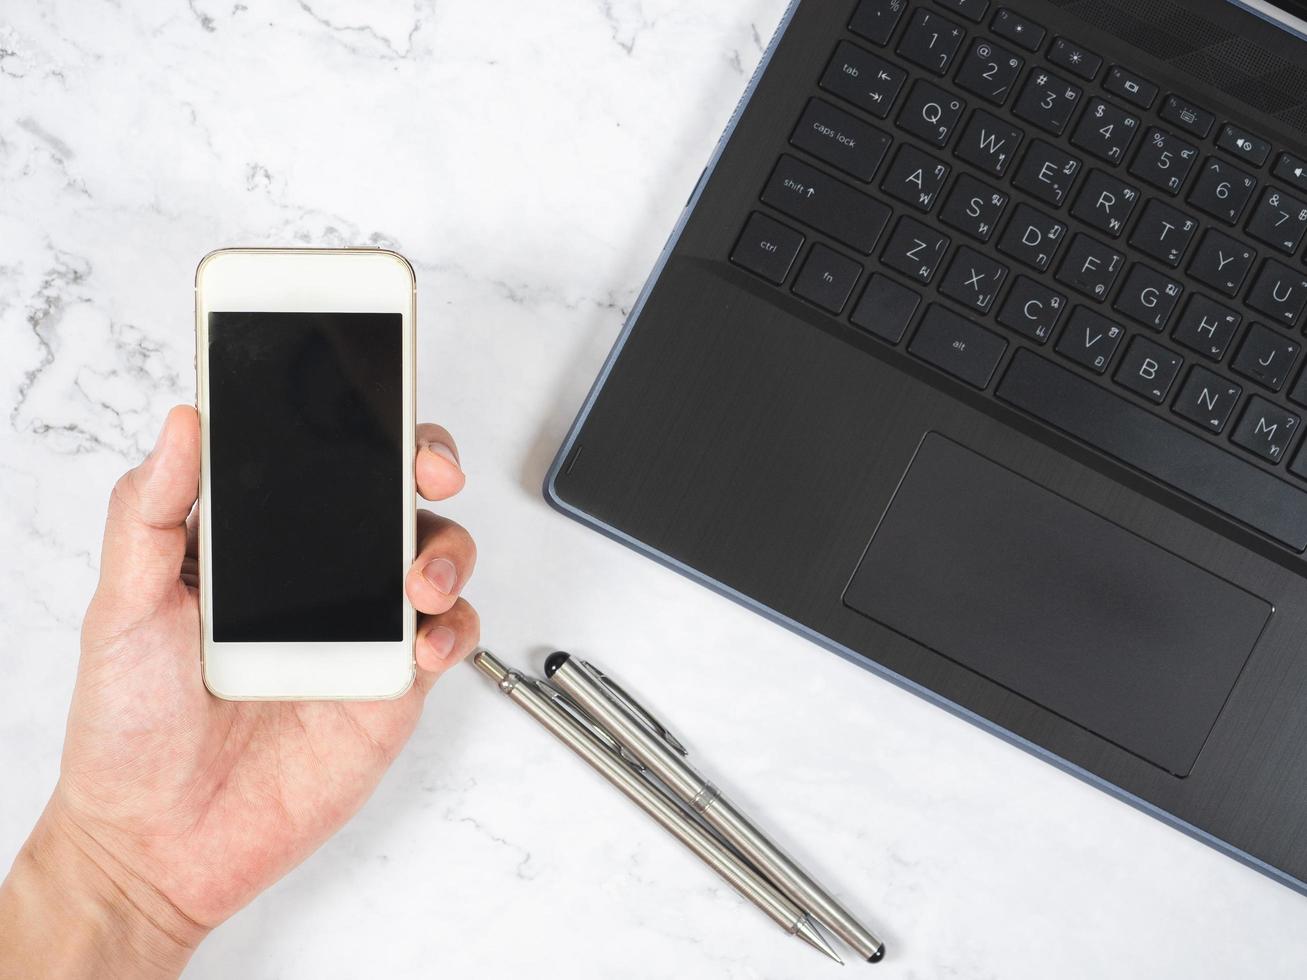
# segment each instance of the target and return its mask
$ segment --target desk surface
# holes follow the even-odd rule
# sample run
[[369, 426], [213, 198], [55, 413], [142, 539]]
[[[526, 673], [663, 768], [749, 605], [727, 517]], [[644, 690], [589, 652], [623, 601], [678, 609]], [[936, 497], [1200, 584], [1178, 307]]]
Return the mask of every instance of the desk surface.
[[[439, 3], [393, 0], [364, 6], [335, 0], [105, 4], [68, 1], [10, 5], [0, 29], [0, 174], [0, 410], [0, 639], [7, 683], [0, 689], [0, 766], [6, 773], [0, 864], [8, 865], [54, 781], [83, 608], [94, 584], [104, 503], [116, 474], [143, 456], [168, 405], [193, 398], [191, 284], [195, 261], [212, 247], [234, 244], [390, 244], [413, 260], [420, 281], [420, 416], [445, 422], [458, 437], [469, 476], [467, 494], [446, 509], [478, 538], [481, 564], [466, 594], [482, 611], [486, 642], [508, 661], [537, 668], [554, 643], [596, 659], [669, 716], [705, 769], [885, 934], [891, 955], [873, 972], [887, 978], [1287, 977], [1307, 975], [1307, 900], [1041, 762], [554, 514], [538, 493], [543, 474], [781, 13], [784, 0]], [[212, 936], [193, 961], [193, 977], [372, 977], [775, 978], [834, 976], [836, 968], [779, 932], [508, 704], [469, 666], [437, 686], [416, 736], [365, 809], [314, 857]]]

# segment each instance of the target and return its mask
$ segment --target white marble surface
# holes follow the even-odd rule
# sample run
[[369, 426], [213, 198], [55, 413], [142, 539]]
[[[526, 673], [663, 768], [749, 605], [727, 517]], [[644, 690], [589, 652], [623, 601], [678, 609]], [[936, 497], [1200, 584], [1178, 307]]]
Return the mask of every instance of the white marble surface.
[[[0, 17], [0, 636], [4, 662], [0, 699], [0, 862], [8, 864], [54, 781], [82, 609], [93, 586], [104, 503], [114, 476], [144, 453], [168, 405], [192, 398], [191, 279], [196, 260], [214, 246], [247, 243], [385, 243], [405, 251], [420, 273], [420, 414], [445, 422], [459, 437], [470, 479], [466, 495], [447, 509], [478, 537], [482, 561], [467, 595], [481, 608], [487, 642], [508, 659], [537, 666], [551, 643], [594, 656], [667, 711], [709, 770], [885, 932], [892, 954], [876, 973], [887, 978], [1301, 977], [1307, 973], [1307, 899], [549, 511], [539, 495], [540, 479], [780, 14], [784, 0], [515, 0], [267, 0], [4, 2]], [[417, 735], [366, 809], [315, 857], [217, 932], [193, 960], [192, 977], [769, 978], [836, 976], [838, 968], [777, 931], [503, 701], [467, 666], [438, 685]]]

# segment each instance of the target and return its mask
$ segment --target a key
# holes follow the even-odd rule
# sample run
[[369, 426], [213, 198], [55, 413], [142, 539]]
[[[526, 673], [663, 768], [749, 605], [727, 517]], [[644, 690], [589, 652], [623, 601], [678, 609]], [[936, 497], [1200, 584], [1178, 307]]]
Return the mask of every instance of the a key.
[[1062, 133], [1081, 97], [1082, 91], [1079, 87], [1035, 66], [1030, 71], [1012, 111], [1015, 115], [1057, 135]]
[[1250, 236], [1288, 254], [1295, 252], [1307, 229], [1307, 204], [1274, 187], [1267, 187], [1249, 218], [1246, 229]]
[[852, 323], [887, 343], [896, 344], [902, 339], [920, 302], [920, 294], [876, 272], [871, 278], [850, 318]]
[[1041, 140], [1034, 140], [1028, 149], [1021, 164], [1012, 180], [1014, 186], [1055, 207], [1061, 206], [1081, 166], [1081, 161], [1058, 148]]
[[1077, 233], [1072, 239], [1056, 276], [1058, 281], [1099, 302], [1105, 300], [1126, 260], [1123, 255], [1085, 234]]
[[839, 314], [848, 300], [862, 271], [862, 265], [819, 243], [812, 248], [796, 278], [792, 290], [795, 294], [834, 314]]
[[779, 284], [784, 281], [804, 241], [804, 236], [797, 231], [759, 212], [753, 212], [750, 217], [730, 256], [731, 262], [744, 268], [775, 284]]
[[1084, 307], [1076, 306], [1055, 348], [1058, 353], [1098, 374], [1105, 372], [1124, 334], [1123, 329], [1108, 319]]
[[995, 176], [1002, 176], [1013, 158], [1023, 136], [1022, 131], [982, 110], [976, 110], [972, 115], [954, 150], [956, 156]]
[[977, 38], [972, 44], [960, 64], [955, 80], [959, 87], [997, 105], [1002, 105], [1007, 99], [1024, 63], [1023, 59], [1014, 53], [983, 38]]
[[1179, 192], [1197, 156], [1197, 150], [1194, 146], [1160, 127], [1152, 127], [1148, 131], [1130, 168], [1130, 173], [1157, 188], [1173, 195]]
[[891, 143], [889, 135], [821, 99], [813, 98], [809, 102], [802, 117], [790, 137], [791, 144], [862, 181], [868, 182], [872, 179]]
[[1132, 265], [1125, 281], [1113, 305], [1114, 309], [1138, 323], [1159, 332], [1164, 329], [1182, 294], [1181, 284], [1143, 264], [1136, 263]]
[[878, 45], [887, 44], [907, 5], [905, 0], [861, 0], [852, 17], [849, 26], [850, 31]]
[[1240, 314], [1200, 294], [1194, 294], [1190, 299], [1178, 321], [1172, 335], [1176, 342], [1212, 360], [1221, 360], [1242, 319]]
[[1144, 109], [1148, 109], [1157, 96], [1157, 86], [1119, 65], [1111, 68], [1103, 82], [1104, 89]]
[[1257, 183], [1255, 178], [1230, 164], [1209, 156], [1188, 198], [1190, 204], [1224, 223], [1233, 225], [1237, 223]]
[[1270, 145], [1266, 140], [1232, 124], [1225, 124], [1216, 138], [1217, 146], [1255, 167], [1259, 167], [1264, 164], [1270, 152]]
[[1267, 259], [1263, 264], [1245, 300], [1248, 306], [1270, 317], [1276, 322], [1295, 327], [1300, 321], [1304, 307], [1307, 303], [1307, 281], [1300, 273], [1272, 259]]
[[1208, 229], [1204, 234], [1188, 266], [1190, 276], [1230, 298], [1237, 295], [1256, 257], [1255, 251], [1242, 243], [1215, 229]]
[[1019, 204], [1004, 233], [999, 239], [998, 250], [1040, 271], [1047, 270], [1066, 230], [1065, 225], [1028, 205]]
[[923, 284], [931, 280], [949, 244], [948, 237], [909, 217], [903, 216], [899, 220], [881, 256], [881, 262]]
[[982, 390], [987, 386], [1009, 343], [1003, 337], [943, 307], [931, 304], [908, 347], [909, 353]]
[[1134, 116], [1100, 98], [1095, 98], [1090, 103], [1072, 134], [1072, 143], [1111, 164], [1119, 163], [1123, 159], [1139, 127], [1139, 120]]
[[991, 28], [995, 34], [1011, 41], [1030, 52], [1038, 51], [1042, 46], [1046, 31], [1042, 26], [1006, 8], [1001, 8], [996, 14], [991, 24]]
[[1137, 336], [1133, 339], [1121, 361], [1114, 377], [1115, 382], [1156, 404], [1160, 404], [1164, 401], [1183, 363], [1180, 356], [1144, 337]]
[[762, 200], [769, 205], [866, 255], [870, 255], [890, 215], [890, 208], [883, 203], [859, 192], [791, 156], [783, 155], [774, 170], [762, 194]]
[[1289, 444], [1299, 425], [1300, 417], [1254, 394], [1249, 400], [1239, 421], [1231, 433], [1231, 442], [1272, 463], [1277, 463], [1282, 459]]
[[1276, 392], [1282, 388], [1299, 354], [1300, 344], [1281, 333], [1253, 322], [1230, 364], [1232, 370]]
[[880, 186], [885, 193], [923, 212], [928, 212], [934, 205], [937, 195], [943, 187], [950, 169], [949, 165], [909, 144], [901, 144]]
[[967, 246], [962, 246], [956, 252], [939, 286], [940, 292], [981, 313], [987, 313], [1008, 273], [1007, 267]]
[[1195, 366], [1191, 370], [1172, 406], [1172, 411], [1216, 434], [1222, 431], [1242, 392], [1241, 387], [1201, 366]]
[[1099, 170], [1092, 170], [1081, 187], [1071, 211], [1072, 215], [1115, 238], [1120, 236], [1139, 198], [1139, 193], [1137, 189], [1112, 175]]
[[915, 82], [906, 99], [897, 120], [899, 127], [929, 143], [941, 147], [946, 144], [966, 105], [962, 100], [942, 90], [930, 82], [922, 79]]
[[1197, 227], [1195, 220], [1158, 200], [1150, 199], [1147, 204], [1130, 238], [1130, 244], [1173, 268], [1178, 267]]
[[982, 242], [988, 242], [1001, 217], [1009, 199], [1006, 193], [988, 185], [969, 174], [959, 174], [939, 213], [939, 220], [946, 225], [957, 229]]
[[848, 42], [840, 42], [820, 81], [820, 87], [848, 101], [859, 108], [882, 119], [887, 117], [907, 76], [904, 71], [874, 54]]
[[1165, 100], [1159, 111], [1160, 117], [1165, 121], [1170, 122], [1186, 130], [1200, 139], [1205, 139], [1210, 132], [1215, 120], [1214, 114], [1181, 97], [1171, 93]]
[[1049, 339], [1066, 306], [1066, 297], [1023, 275], [1015, 280], [997, 317], [999, 323], [1042, 344]]
[[1094, 79], [1102, 65], [1103, 59], [1074, 42], [1062, 37], [1057, 37], [1046, 55], [1051, 63], [1067, 69], [1087, 81]]
[[938, 75], [945, 75], [965, 35], [965, 31], [955, 22], [919, 7], [914, 13], [900, 40], [896, 51], [901, 57]]

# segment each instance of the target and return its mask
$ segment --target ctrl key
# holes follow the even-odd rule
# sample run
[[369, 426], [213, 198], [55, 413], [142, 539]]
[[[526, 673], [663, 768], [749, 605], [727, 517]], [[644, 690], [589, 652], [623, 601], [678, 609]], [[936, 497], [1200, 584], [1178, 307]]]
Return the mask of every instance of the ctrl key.
[[804, 242], [804, 236], [797, 231], [759, 212], [754, 212], [750, 217], [730, 257], [731, 262], [748, 270], [777, 285], [784, 282]]
[[942, 307], [931, 304], [908, 348], [911, 354], [980, 389], [987, 387], [1007, 347], [1007, 341], [998, 335]]

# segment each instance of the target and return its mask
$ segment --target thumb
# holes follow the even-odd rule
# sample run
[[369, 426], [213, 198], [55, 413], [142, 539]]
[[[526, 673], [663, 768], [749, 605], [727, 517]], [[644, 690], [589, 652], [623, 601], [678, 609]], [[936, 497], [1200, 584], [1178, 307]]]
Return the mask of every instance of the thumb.
[[116, 483], [110, 499], [102, 552], [98, 593], [129, 622], [148, 615], [177, 588], [187, 540], [185, 521], [197, 498], [200, 470], [200, 437], [198, 417], [193, 406], [175, 406], [168, 414], [153, 450], [140, 465], [124, 474]]

